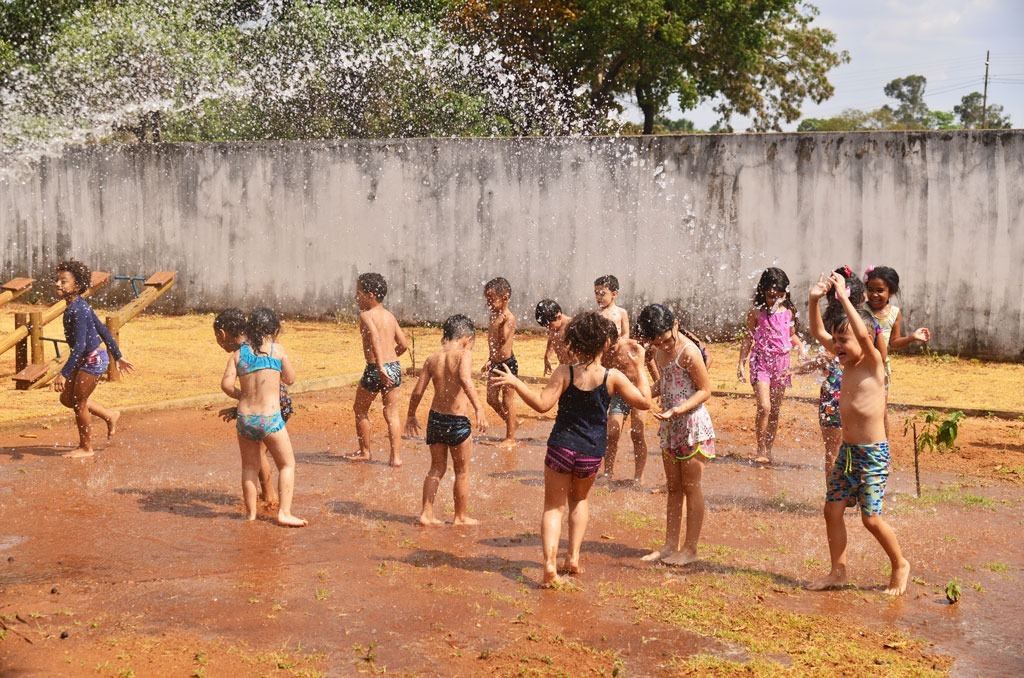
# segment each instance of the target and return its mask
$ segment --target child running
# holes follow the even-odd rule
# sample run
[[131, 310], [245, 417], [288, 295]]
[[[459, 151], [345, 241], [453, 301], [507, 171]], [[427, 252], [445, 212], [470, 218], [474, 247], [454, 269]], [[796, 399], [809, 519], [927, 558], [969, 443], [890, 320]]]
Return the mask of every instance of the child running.
[[357, 279], [356, 300], [359, 311], [359, 327], [366, 366], [358, 386], [353, 406], [359, 450], [346, 456], [350, 460], [371, 461], [369, 409], [377, 394], [381, 393], [384, 419], [387, 425], [390, 448], [389, 464], [396, 468], [402, 466], [401, 452], [401, 427], [398, 390], [402, 381], [401, 365], [398, 359], [408, 348], [408, 342], [394, 315], [382, 305], [388, 289], [385, 279], [379, 273], [362, 273]]
[[[245, 341], [245, 328], [247, 320], [243, 311], [237, 308], [229, 308], [218, 314], [214, 319], [213, 326], [217, 343], [225, 352], [232, 353], [238, 350]], [[259, 477], [260, 492], [259, 497], [268, 507], [276, 507], [278, 503], [277, 490], [272, 482], [271, 469], [267, 456], [261, 453]], [[291, 412], [291, 403], [284, 384], [282, 382], [281, 389], [282, 417], [286, 423]], [[237, 420], [237, 407], [223, 408], [219, 413], [225, 421], [232, 421]]]
[[777, 431], [781, 404], [786, 388], [791, 387], [790, 368], [790, 352], [794, 346], [798, 347], [801, 359], [806, 357], [806, 350], [796, 333], [796, 308], [791, 299], [788, 276], [780, 268], [770, 267], [762, 273], [754, 294], [752, 308], [748, 311], [746, 333], [741, 346], [737, 370], [738, 380], [745, 381], [743, 367], [749, 355], [749, 371], [757, 405], [755, 427], [757, 452], [754, 463], [767, 465], [773, 462], [772, 450]]
[[258, 487], [263, 442], [272, 455], [278, 468], [278, 485], [279, 505], [277, 521], [281, 526], [302, 527], [308, 522], [291, 514], [294, 486], [295, 464], [291, 442], [281, 413], [280, 384], [294, 384], [296, 374], [284, 346], [275, 342], [282, 326], [276, 315], [270, 308], [258, 307], [251, 312], [245, 327], [246, 342], [230, 354], [220, 387], [228, 396], [238, 400], [236, 427], [242, 462], [242, 488], [247, 520], [256, 520]]
[[642, 369], [643, 355], [638, 357], [638, 389], [619, 370], [603, 368], [599, 360], [609, 346], [610, 322], [594, 311], [575, 316], [566, 330], [566, 343], [578, 362], [557, 367], [542, 391], [536, 394], [503, 365], [491, 371], [491, 382], [498, 386], [509, 386], [517, 392], [528, 406], [539, 412], [546, 412], [558, 403], [556, 420], [548, 439], [544, 473], [545, 489], [541, 534], [544, 564], [542, 587], [549, 587], [561, 581], [556, 562], [562, 519], [568, 506], [569, 548], [562, 569], [570, 574], [582, 573], [580, 550], [589, 517], [587, 497], [601, 463], [606, 447], [607, 412], [611, 397], [618, 393], [633, 408], [649, 409], [651, 405], [649, 384]]
[[[74, 410], [79, 437], [79, 446], [61, 456], [74, 459], [92, 457], [91, 415], [96, 415], [106, 422], [108, 439], [115, 435], [120, 412], [89, 400], [100, 379], [107, 371], [110, 359], [108, 352], [114, 358], [116, 367], [121, 373], [132, 373], [135, 367], [122, 356], [120, 349], [107, 328], [99, 319], [87, 301], [81, 295], [91, 286], [91, 270], [83, 263], [76, 260], [67, 260], [56, 265], [56, 294], [67, 303], [63, 318], [65, 337], [70, 348], [70, 355], [53, 384], [54, 391], [59, 392], [61, 405]], [[101, 346], [101, 341], [106, 347], [105, 351]]]
[[[508, 305], [512, 290], [510, 283], [504, 277], [498, 277], [486, 282], [484, 289], [484, 298], [490, 313], [488, 328], [488, 360], [481, 371], [486, 374], [503, 364], [512, 375], [518, 375], [518, 363], [513, 351], [513, 345], [516, 328], [516, 320]], [[517, 427], [515, 393], [513, 388], [506, 386], [498, 386], [489, 382], [487, 390], [487, 402], [499, 415], [506, 424], [506, 437], [500, 444], [504, 447], [512, 447], [515, 443], [515, 434]]]
[[[875, 333], [869, 326], [871, 313], [857, 310], [846, 295], [844, 277], [833, 272], [826, 281], [823, 274], [810, 292], [811, 333], [837, 356], [844, 369], [839, 403], [842, 422], [842, 444], [829, 478], [824, 514], [832, 569], [827, 576], [808, 585], [809, 590], [841, 588], [847, 584], [847, 534], [843, 515], [846, 507], [860, 504], [862, 523], [881, 545], [890, 560], [891, 574], [886, 594], [896, 596], [905, 593], [911, 566], [903, 556], [895, 533], [882, 516], [882, 510], [886, 481], [890, 470], [890, 453], [884, 427], [885, 398], [884, 381], [884, 358], [875, 346]], [[834, 289], [847, 317], [837, 320], [830, 329], [825, 326], [817, 303], [830, 289]]]
[[[702, 351], [698, 345], [681, 332], [673, 313], [665, 305], [656, 304], [642, 308], [637, 321], [638, 335], [654, 347], [655, 358], [660, 370], [661, 412], [655, 412], [654, 417], [661, 421], [660, 436], [667, 487], [666, 510], [666, 540], [663, 546], [643, 557], [644, 561], [659, 561], [671, 565], [685, 565], [698, 560], [697, 548], [705, 513], [705, 505], [702, 488], [702, 474], [706, 461], [715, 458], [715, 435], [710, 416], [704, 404], [711, 396], [710, 380]], [[682, 534], [682, 517], [685, 502], [686, 528]]]
[[572, 362], [570, 353], [565, 342], [565, 331], [573, 317], [564, 315], [559, 304], [551, 299], [544, 299], [537, 303], [535, 310], [535, 318], [538, 324], [547, 330], [548, 336], [544, 356], [544, 376], [549, 376], [553, 370], [551, 359], [553, 354], [560, 364], [568, 364]]
[[628, 313], [616, 304], [617, 297], [619, 292], [619, 282], [614, 275], [604, 275], [594, 280], [594, 291], [599, 313], [614, 324], [620, 337], [629, 337], [630, 328]]
[[423, 484], [422, 505], [419, 523], [424, 526], [438, 526], [444, 523], [434, 516], [434, 501], [440, 482], [446, 471], [448, 454], [451, 454], [455, 477], [453, 490], [454, 500], [454, 525], [475, 525], [480, 522], [467, 516], [470, 460], [473, 449], [470, 420], [467, 416], [467, 403], [472, 405], [479, 431], [486, 431], [487, 423], [473, 383], [471, 367], [475, 329], [472, 322], [466, 315], [452, 315], [444, 322], [442, 330], [442, 349], [425, 360], [418, 382], [411, 394], [405, 430], [407, 436], [419, 435], [420, 425], [416, 416], [416, 411], [429, 383], [434, 382], [434, 392], [427, 423], [426, 442], [431, 452], [431, 465]]
[[[614, 481], [614, 470], [618, 447], [623, 425], [628, 416], [630, 421], [630, 435], [633, 446], [634, 458], [634, 471], [632, 484], [635, 489], [642, 489], [648, 453], [645, 431], [646, 419], [644, 410], [632, 409], [618, 394], [611, 398], [608, 414], [607, 446], [602, 477], [610, 484]], [[645, 355], [645, 348], [637, 341], [628, 336], [619, 335], [617, 329], [612, 326], [615, 332], [609, 334], [610, 346], [602, 358], [602, 363], [605, 367], [618, 369], [635, 385], [639, 385], [636, 359]], [[644, 371], [642, 365], [639, 370]]]

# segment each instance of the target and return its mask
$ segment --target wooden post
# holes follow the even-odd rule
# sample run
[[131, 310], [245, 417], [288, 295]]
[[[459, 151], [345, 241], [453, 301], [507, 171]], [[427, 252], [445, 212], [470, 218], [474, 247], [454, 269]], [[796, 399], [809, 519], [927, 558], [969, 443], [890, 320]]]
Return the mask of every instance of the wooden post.
[[[15, 347], [15, 373], [19, 372], [27, 367], [28, 363], [28, 341], [27, 337], [18, 342]], [[14, 316], [15, 329], [28, 325], [28, 314], [24, 313], [15, 313]]]
[[29, 313], [29, 342], [31, 350], [31, 364], [44, 364], [46, 361], [44, 353], [44, 343], [42, 337], [44, 327], [43, 318], [43, 313], [39, 311]]
[[912, 425], [912, 430], [914, 438], [914, 458], [915, 470], [916, 492], [917, 498], [920, 498], [921, 494], [919, 460], [919, 447], [916, 428], [916, 421]]
[[[119, 315], [107, 316], [106, 325], [115, 342], [120, 346], [120, 340], [119, 331], [123, 324]], [[111, 354], [107, 375], [108, 381], [113, 382], [121, 381], [121, 375]]]

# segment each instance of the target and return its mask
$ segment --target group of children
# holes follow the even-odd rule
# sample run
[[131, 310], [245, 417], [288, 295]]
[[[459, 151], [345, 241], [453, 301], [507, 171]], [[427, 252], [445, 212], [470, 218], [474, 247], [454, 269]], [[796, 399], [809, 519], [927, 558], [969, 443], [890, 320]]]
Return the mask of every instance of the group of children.
[[[544, 361], [547, 384], [537, 393], [520, 379], [513, 345], [517, 319], [508, 307], [513, 288], [504, 277], [486, 283], [483, 296], [489, 309], [486, 401], [505, 422], [504, 444], [514, 444], [517, 396], [541, 413], [559, 405], [545, 455], [544, 506], [541, 530], [545, 587], [558, 582], [562, 573], [581, 573], [580, 550], [589, 517], [588, 494], [602, 466], [610, 480], [621, 429], [629, 416], [636, 460], [634, 482], [642, 482], [647, 455], [643, 412], [653, 408], [652, 381], [660, 398], [659, 429], [666, 488], [666, 543], [642, 558], [680, 566], [695, 561], [705, 511], [701, 483], [705, 462], [715, 457], [715, 432], [705, 404], [710, 397], [709, 356], [696, 337], [680, 327], [672, 311], [661, 303], [644, 306], [631, 326], [626, 310], [617, 305], [618, 282], [613, 275], [595, 280], [596, 310], [570, 317], [550, 298], [536, 304], [535, 319], [549, 331]], [[910, 568], [880, 511], [889, 464], [885, 414], [889, 376], [887, 350], [931, 338], [927, 328], [902, 336], [900, 310], [889, 301], [899, 291], [899, 276], [887, 266], [867, 270], [864, 284], [845, 266], [817, 282], [810, 290], [811, 335], [828, 351], [828, 358], [804, 362], [803, 369], [824, 369], [820, 418], [826, 449], [827, 489], [825, 515], [832, 566], [827, 577], [810, 585], [814, 590], [846, 585], [845, 507], [860, 504], [864, 525], [884, 547], [893, 568], [887, 594], [904, 592]], [[294, 527], [307, 523], [291, 514], [295, 462], [285, 424], [292, 405], [284, 385], [294, 383], [295, 371], [283, 346], [276, 341], [281, 324], [271, 309], [257, 307], [247, 318], [237, 308], [222, 312], [213, 323], [217, 341], [230, 355], [220, 386], [239, 405], [221, 413], [235, 419], [242, 462], [242, 484], [247, 518], [256, 519], [258, 497], [278, 506], [278, 523]], [[422, 431], [416, 413], [428, 385], [435, 386], [425, 432], [432, 463], [423, 482], [421, 525], [442, 525], [433, 510], [434, 499], [450, 453], [454, 468], [455, 525], [476, 524], [467, 512], [473, 425], [468, 416], [471, 406], [478, 432], [488, 425], [472, 379], [472, 351], [476, 330], [471, 320], [460, 313], [443, 323], [441, 349], [426, 360], [410, 399], [404, 432], [413, 437]], [[744, 362], [755, 394], [757, 462], [770, 463], [784, 390], [790, 385], [790, 357], [793, 347], [806, 359], [806, 348], [798, 335], [788, 276], [776, 267], [764, 271], [754, 293], [737, 371], [742, 381]], [[380, 274], [364, 273], [357, 279], [356, 298], [366, 367], [358, 386], [354, 405], [359, 451], [347, 456], [355, 461], [371, 459], [368, 408], [381, 393], [393, 467], [402, 466], [398, 394], [402, 373], [399, 358], [409, 345], [396, 318], [382, 305], [388, 286]], [[101, 340], [125, 372], [134, 369], [79, 294], [88, 287], [88, 269], [75, 260], [58, 265], [57, 291], [69, 302], [64, 325], [73, 352], [55, 388], [63, 392], [61, 402], [75, 410], [81, 441], [77, 456], [90, 453], [89, 413], [104, 418], [112, 435], [119, 414], [88, 401], [106, 357]], [[568, 512], [569, 550], [560, 568], [556, 559], [562, 520]], [[280, 471], [276, 493], [261, 445], [266, 445]]]

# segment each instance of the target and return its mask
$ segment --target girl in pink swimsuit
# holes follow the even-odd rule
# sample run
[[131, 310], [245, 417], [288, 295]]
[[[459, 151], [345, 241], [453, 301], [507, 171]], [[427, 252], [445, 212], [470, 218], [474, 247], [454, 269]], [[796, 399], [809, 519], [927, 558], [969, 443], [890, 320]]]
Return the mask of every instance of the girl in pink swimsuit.
[[748, 312], [746, 322], [747, 331], [741, 347], [737, 370], [738, 380], [745, 381], [743, 367], [749, 356], [749, 374], [757, 405], [755, 428], [757, 451], [754, 463], [763, 464], [773, 463], [772, 450], [777, 430], [782, 399], [786, 388], [790, 387], [790, 352], [794, 346], [799, 348], [801, 359], [806, 358], [806, 349], [796, 332], [796, 308], [791, 300], [788, 275], [780, 269], [773, 267], [764, 271], [755, 290], [752, 307]]

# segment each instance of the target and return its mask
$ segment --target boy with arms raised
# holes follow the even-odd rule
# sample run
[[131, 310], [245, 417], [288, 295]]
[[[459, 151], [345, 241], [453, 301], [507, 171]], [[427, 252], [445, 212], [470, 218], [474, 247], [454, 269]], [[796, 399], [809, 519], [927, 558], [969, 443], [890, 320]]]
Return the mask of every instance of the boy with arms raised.
[[[847, 582], [847, 535], [843, 514], [846, 507], [860, 504], [863, 524], [881, 545], [890, 560], [891, 574], [885, 594], [897, 596], [905, 593], [911, 566], [903, 556], [895, 533], [881, 514], [885, 487], [890, 465], [889, 446], [885, 436], [884, 419], [886, 406], [884, 360], [875, 345], [875, 333], [867, 328], [873, 323], [870, 312], [857, 310], [849, 300], [845, 279], [834, 271], [826, 281], [822, 275], [810, 291], [811, 334], [838, 358], [844, 369], [839, 402], [843, 439], [836, 462], [830, 473], [824, 513], [832, 568], [827, 576], [809, 585], [809, 590], [824, 590], [844, 587]], [[833, 287], [846, 315], [829, 328], [824, 326], [818, 302]]]
[[365, 359], [367, 364], [358, 386], [354, 406], [359, 451], [346, 456], [352, 460], [370, 460], [370, 424], [368, 418], [369, 407], [379, 392], [382, 396], [384, 418], [387, 424], [390, 447], [390, 457], [389, 462], [392, 467], [400, 467], [401, 425], [398, 409], [398, 389], [401, 384], [401, 366], [397, 358], [408, 349], [407, 340], [396, 319], [390, 311], [383, 307], [382, 302], [387, 293], [387, 283], [379, 273], [363, 273], [358, 277], [355, 297], [359, 310], [359, 325]]
[[476, 525], [478, 521], [467, 516], [470, 457], [472, 453], [471, 423], [467, 415], [467, 403], [473, 406], [479, 432], [486, 430], [487, 423], [472, 380], [471, 364], [475, 330], [473, 323], [467, 316], [459, 314], [450, 317], [443, 323], [442, 348], [427, 359], [410, 399], [405, 431], [408, 436], [419, 435], [420, 426], [416, 416], [416, 411], [429, 383], [433, 381], [434, 391], [426, 429], [426, 441], [431, 451], [431, 465], [423, 484], [422, 507], [419, 523], [424, 526], [437, 526], [444, 523], [434, 516], [433, 507], [438, 486], [447, 468], [447, 458], [450, 451], [455, 474], [454, 490], [454, 525]]
[[[484, 289], [484, 298], [490, 312], [488, 328], [488, 360], [481, 372], [487, 374], [505, 364], [511, 374], [518, 375], [518, 363], [513, 352], [513, 346], [516, 323], [515, 315], [507, 307], [512, 292], [510, 283], [504, 277], [498, 277], [486, 282]], [[515, 390], [510, 386], [492, 386], [489, 381], [487, 391], [487, 402], [506, 423], [506, 435], [502, 445], [508, 447], [513, 446], [517, 423], [515, 409]]]
[[547, 329], [548, 337], [544, 357], [544, 376], [550, 375], [553, 370], [551, 359], [552, 353], [557, 359], [560, 364], [568, 364], [572, 363], [572, 357], [565, 340], [565, 331], [573, 317], [564, 315], [559, 304], [550, 298], [539, 301], [535, 309], [535, 318], [538, 324]]

